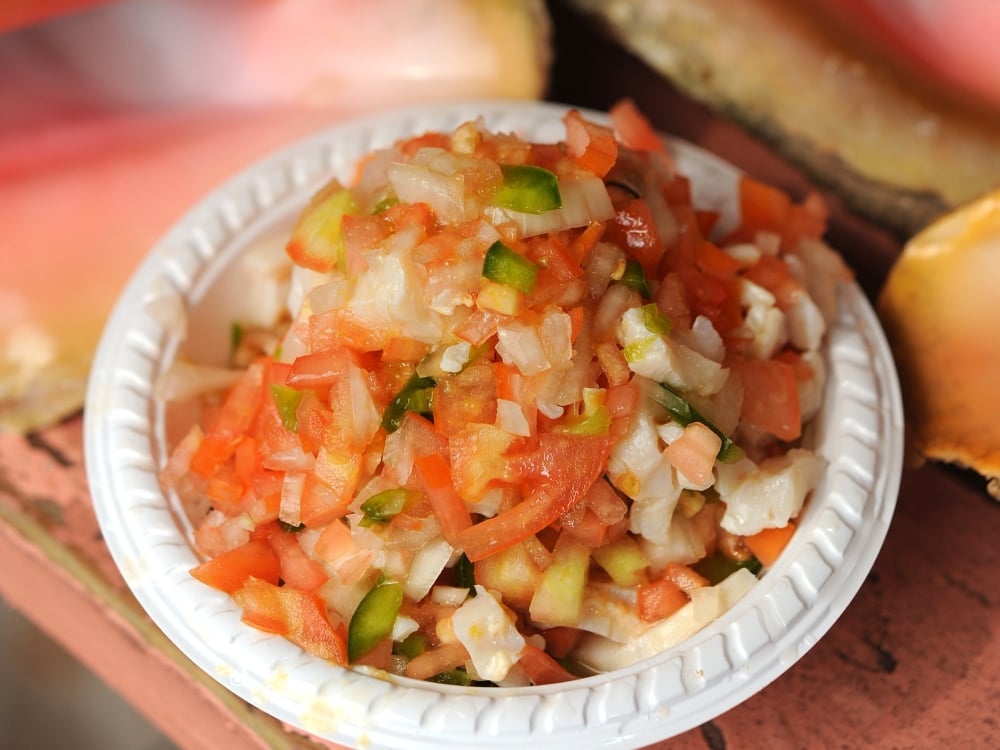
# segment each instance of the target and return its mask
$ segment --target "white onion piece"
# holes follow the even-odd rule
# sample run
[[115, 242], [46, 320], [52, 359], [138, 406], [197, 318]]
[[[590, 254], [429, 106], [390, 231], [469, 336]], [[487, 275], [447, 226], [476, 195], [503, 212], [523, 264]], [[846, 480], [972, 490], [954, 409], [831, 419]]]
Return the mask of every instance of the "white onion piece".
[[561, 208], [539, 214], [524, 213], [494, 206], [488, 207], [485, 211], [488, 218], [495, 224], [513, 222], [518, 228], [520, 235], [526, 237], [535, 236], [545, 233], [586, 226], [592, 221], [607, 221], [613, 218], [615, 212], [604, 182], [596, 176], [584, 176], [560, 180], [559, 189], [562, 200]]

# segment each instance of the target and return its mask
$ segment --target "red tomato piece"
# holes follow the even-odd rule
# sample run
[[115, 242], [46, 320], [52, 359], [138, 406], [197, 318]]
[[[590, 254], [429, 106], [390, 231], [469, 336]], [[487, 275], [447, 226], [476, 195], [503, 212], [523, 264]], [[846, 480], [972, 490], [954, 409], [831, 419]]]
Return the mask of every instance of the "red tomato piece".
[[626, 98], [616, 103], [609, 112], [614, 128], [625, 145], [636, 150], [662, 153], [666, 154], [666, 145], [656, 132], [649, 121], [640, 111], [633, 100]]
[[279, 587], [265, 580], [250, 577], [242, 587], [233, 593], [233, 599], [243, 611], [242, 618], [245, 623], [264, 631], [282, 635], [311, 654], [338, 664], [346, 664], [346, 640], [343, 626], [335, 627], [331, 621], [325, 603], [316, 593], [298, 590], [287, 586]]
[[795, 370], [793, 366], [780, 360], [747, 360], [734, 366], [745, 388], [740, 421], [770, 433], [781, 439], [788, 441], [797, 439], [801, 434], [801, 415]]
[[603, 178], [614, 165], [618, 155], [618, 145], [612, 129], [586, 120], [577, 109], [569, 111], [563, 119], [566, 129], [565, 139], [568, 156], [581, 168]]
[[234, 548], [200, 564], [191, 570], [192, 576], [203, 583], [226, 593], [231, 594], [241, 588], [248, 579], [252, 577], [277, 584], [281, 573], [280, 559], [266, 540], [252, 539], [243, 545]]
[[441, 527], [442, 535], [453, 547], [457, 547], [461, 532], [471, 526], [472, 522], [470, 514], [463, 500], [457, 493], [452, 483], [450, 466], [443, 455], [434, 453], [417, 457], [414, 462], [414, 469], [428, 499], [433, 513]]
[[519, 659], [518, 664], [533, 685], [551, 684], [573, 680], [577, 678], [551, 656], [541, 649], [528, 643], [522, 651]]
[[665, 248], [657, 230], [648, 202], [641, 198], [634, 198], [620, 207], [612, 221], [608, 234], [610, 238], [618, 243], [626, 253], [641, 264], [645, 273], [648, 278], [655, 278]]
[[641, 619], [648, 622], [653, 622], [661, 620], [671, 615], [689, 602], [688, 596], [668, 577], [664, 577], [655, 581], [640, 585], [637, 590], [637, 600], [638, 612]]
[[297, 535], [283, 530], [275, 525], [274, 529], [268, 536], [268, 542], [279, 558], [281, 569], [281, 577], [285, 585], [305, 591], [315, 591], [328, 580], [328, 576], [320, 564], [308, 557], [299, 543]]
[[471, 561], [476, 561], [539, 532], [580, 501], [603, 472], [612, 446], [612, 439], [601, 436], [581, 436], [547, 433], [538, 436], [538, 446], [534, 451], [511, 458], [513, 476], [526, 477], [529, 484], [534, 485], [524, 499], [512, 508], [466, 529], [458, 535], [458, 545]]
[[497, 384], [495, 374], [490, 364], [477, 364], [465, 367], [462, 371], [453, 375], [438, 379], [434, 394], [433, 403], [434, 425], [441, 434], [450, 436], [462, 430], [469, 423], [493, 424], [496, 420], [497, 406]]

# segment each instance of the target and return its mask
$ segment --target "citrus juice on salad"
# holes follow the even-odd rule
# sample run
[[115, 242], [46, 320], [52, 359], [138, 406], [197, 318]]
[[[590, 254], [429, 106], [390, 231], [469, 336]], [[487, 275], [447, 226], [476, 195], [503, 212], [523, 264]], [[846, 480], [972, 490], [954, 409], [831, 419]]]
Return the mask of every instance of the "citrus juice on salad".
[[821, 406], [825, 374], [822, 347], [827, 326], [836, 316], [836, 285], [850, 276], [835, 253], [819, 240], [827, 217], [818, 197], [795, 203], [782, 192], [745, 177], [739, 187], [740, 224], [719, 232], [716, 214], [695, 207], [688, 178], [678, 172], [664, 143], [629, 100], [614, 106], [606, 125], [568, 109], [562, 142], [534, 144], [470, 120], [450, 132], [421, 133], [365, 157], [349, 185], [332, 179], [305, 207], [289, 239], [288, 315], [276, 329], [234, 340], [232, 384], [199, 397], [199, 419], [175, 445], [160, 479], [185, 505], [201, 561], [193, 577], [232, 596], [248, 625], [284, 636], [318, 658], [453, 684], [519, 686], [557, 682], [622, 667], [665, 650], [716, 618], [744, 594], [787, 544], [804, 503], [825, 472], [825, 461], [805, 446], [803, 433]]

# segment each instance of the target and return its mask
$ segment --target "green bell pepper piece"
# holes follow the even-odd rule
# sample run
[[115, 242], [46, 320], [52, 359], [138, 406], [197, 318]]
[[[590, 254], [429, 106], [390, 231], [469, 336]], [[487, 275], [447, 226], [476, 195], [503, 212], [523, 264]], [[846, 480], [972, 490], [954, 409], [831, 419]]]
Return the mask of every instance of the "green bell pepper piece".
[[549, 170], [533, 165], [500, 165], [504, 182], [492, 199], [493, 205], [524, 213], [540, 214], [563, 207], [557, 176]]
[[380, 580], [365, 596], [360, 602], [349, 623], [347, 643], [348, 659], [352, 663], [367, 654], [386, 638], [390, 636], [403, 601], [403, 585], [398, 582]]
[[297, 431], [298, 427], [297, 409], [304, 393], [294, 388], [286, 385], [276, 383], [270, 386], [271, 395], [277, 407], [283, 426], [290, 431]]
[[489, 248], [484, 259], [482, 274], [486, 278], [498, 283], [513, 287], [526, 294], [532, 291], [536, 283], [539, 270], [537, 265], [497, 239]]
[[391, 433], [398, 429], [406, 412], [411, 411], [423, 414], [430, 414], [432, 410], [432, 398], [435, 381], [432, 377], [426, 376], [422, 377], [414, 373], [386, 409], [382, 417], [381, 426]]

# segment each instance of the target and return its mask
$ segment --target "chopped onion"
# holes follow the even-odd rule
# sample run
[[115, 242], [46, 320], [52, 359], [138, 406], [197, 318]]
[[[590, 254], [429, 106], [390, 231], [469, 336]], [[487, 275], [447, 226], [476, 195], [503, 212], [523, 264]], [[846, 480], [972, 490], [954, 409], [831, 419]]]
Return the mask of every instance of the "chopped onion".
[[608, 221], [614, 216], [614, 209], [606, 187], [601, 179], [595, 176], [582, 176], [560, 180], [559, 189], [562, 200], [561, 208], [539, 214], [530, 214], [492, 206], [487, 208], [485, 212], [488, 218], [496, 225], [509, 221], [517, 226], [521, 236], [528, 237], [545, 233], [586, 226], [592, 221]]
[[281, 487], [279, 511], [279, 519], [285, 523], [297, 527], [301, 521], [301, 502], [306, 475], [300, 472], [287, 472], [284, 476]]

